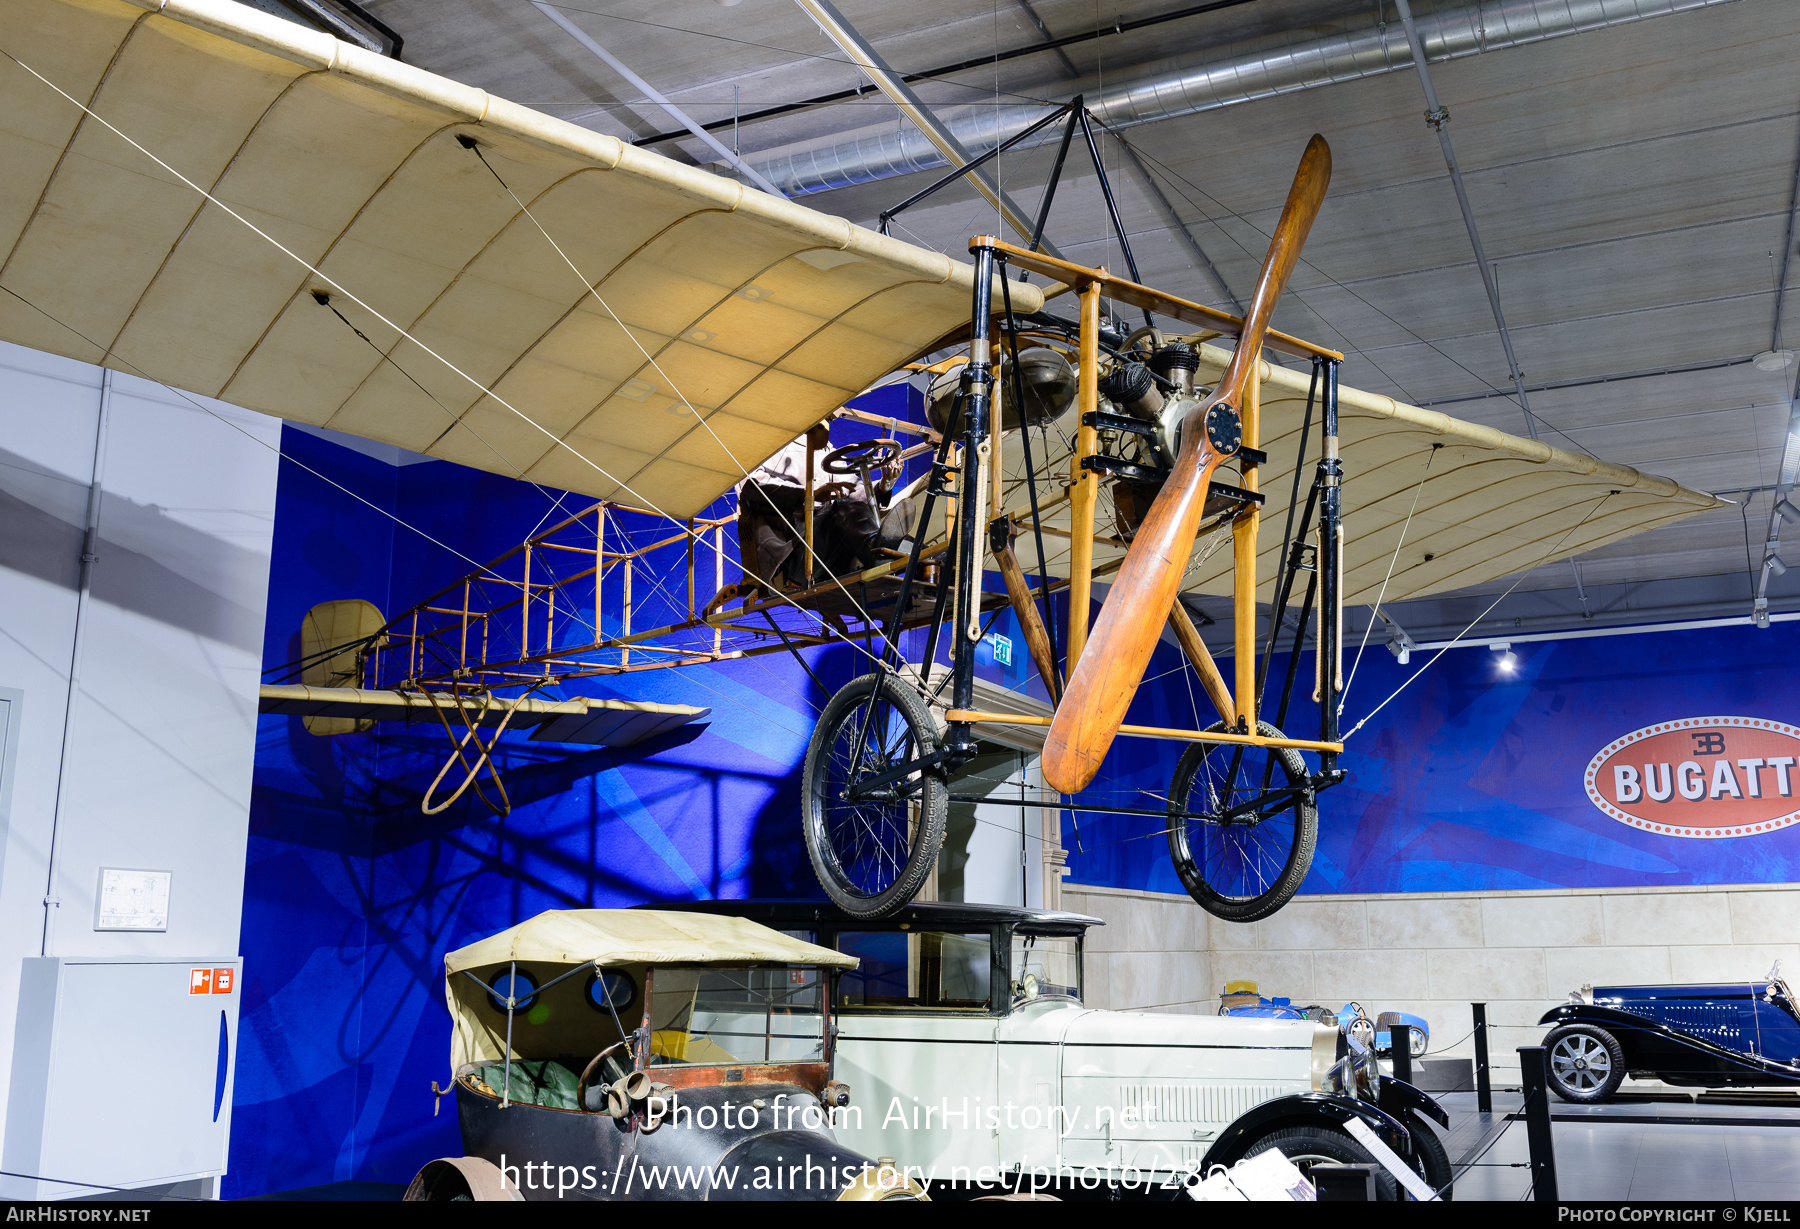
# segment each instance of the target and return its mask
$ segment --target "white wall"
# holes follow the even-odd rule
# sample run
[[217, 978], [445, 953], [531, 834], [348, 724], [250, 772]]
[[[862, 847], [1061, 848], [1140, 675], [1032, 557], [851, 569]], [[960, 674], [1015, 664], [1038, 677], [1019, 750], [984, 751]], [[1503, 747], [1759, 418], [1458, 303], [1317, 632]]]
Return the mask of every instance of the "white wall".
[[1535, 1022], [1580, 985], [1754, 979], [1765, 975], [1776, 958], [1800, 974], [1800, 886], [1764, 885], [1299, 897], [1272, 917], [1244, 926], [1206, 916], [1189, 898], [1067, 884], [1064, 906], [1105, 918], [1110, 925], [1094, 933], [1088, 947], [1104, 957], [1099, 974], [1089, 973], [1097, 1007], [1138, 1008], [1184, 1000], [1198, 978], [1206, 988], [1185, 1009], [1212, 1011], [1227, 980], [1256, 980], [1263, 994], [1336, 1007], [1355, 999], [1371, 1012], [1402, 1009], [1428, 1019], [1433, 1050], [1472, 1056], [1470, 1002], [1488, 1002], [1490, 1059], [1501, 1078], [1516, 1078], [1518, 1046], [1539, 1044], [1545, 1032]]
[[[22, 957], [42, 954], [207, 957], [237, 955], [264, 617], [276, 487], [279, 422], [204, 398], [197, 405], [157, 385], [0, 342], [0, 686], [23, 690], [18, 758], [0, 869], [0, 1101], [8, 1081]], [[125, 935], [93, 930], [94, 896], [102, 864], [173, 870], [168, 932]], [[100, 470], [100, 537], [86, 604], [76, 695], [69, 697], [80, 562], [104, 391], [109, 403]], [[54, 884], [48, 874], [53, 828], [56, 840]], [[63, 762], [65, 713], [69, 714], [67, 764]], [[46, 920], [46, 894], [61, 900]]]

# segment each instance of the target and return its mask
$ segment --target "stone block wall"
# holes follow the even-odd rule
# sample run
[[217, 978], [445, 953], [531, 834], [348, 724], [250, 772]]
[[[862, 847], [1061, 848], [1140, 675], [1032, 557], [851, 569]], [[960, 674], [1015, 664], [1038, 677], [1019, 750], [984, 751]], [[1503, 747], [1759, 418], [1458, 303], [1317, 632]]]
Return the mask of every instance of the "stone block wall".
[[1416, 1013], [1431, 1022], [1433, 1052], [1472, 1055], [1470, 1002], [1487, 1001], [1492, 1059], [1499, 1079], [1516, 1078], [1516, 1047], [1540, 1042], [1539, 1017], [1582, 984], [1760, 979], [1777, 959], [1785, 960], [1791, 980], [1800, 977], [1800, 886], [1762, 885], [1298, 897], [1273, 917], [1243, 926], [1207, 916], [1186, 897], [1067, 884], [1064, 907], [1104, 917], [1109, 925], [1089, 933], [1089, 1003], [1101, 1007], [1212, 1012], [1225, 981], [1254, 979], [1264, 994], [1335, 1007], [1355, 999], [1372, 1014], [1391, 1008]]
[[1216, 1009], [1218, 988], [1214, 986], [1208, 947], [1207, 916], [1186, 896], [1090, 887], [1064, 882], [1062, 890], [1062, 909], [1102, 917], [1107, 925], [1088, 929], [1085, 960], [1086, 1002], [1094, 1006], [1116, 1009], [1206, 1013]]

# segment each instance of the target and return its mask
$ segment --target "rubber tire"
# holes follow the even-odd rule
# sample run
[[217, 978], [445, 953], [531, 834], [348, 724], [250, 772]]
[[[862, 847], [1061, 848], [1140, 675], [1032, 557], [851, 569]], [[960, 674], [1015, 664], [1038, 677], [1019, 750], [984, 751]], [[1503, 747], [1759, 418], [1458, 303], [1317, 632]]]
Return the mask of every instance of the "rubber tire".
[[[1296, 836], [1281, 874], [1269, 889], [1253, 898], [1226, 897], [1207, 883], [1195, 864], [1188, 841], [1186, 821], [1178, 820], [1174, 813], [1184, 809], [1195, 776], [1208, 751], [1228, 744], [1191, 743], [1183, 753], [1172, 776], [1167, 840], [1173, 865], [1189, 895], [1208, 912], [1230, 922], [1251, 922], [1272, 915], [1286, 904], [1298, 890], [1312, 864], [1318, 830], [1316, 804], [1302, 801], [1295, 806]], [[1303, 759], [1294, 748], [1269, 748], [1277, 757], [1290, 782], [1307, 775]], [[1258, 722], [1258, 732], [1268, 737], [1282, 737], [1281, 731], [1267, 722]], [[1210, 726], [1207, 733], [1231, 732], [1222, 721]]]
[[459, 1158], [441, 1158], [429, 1162], [419, 1170], [403, 1195], [403, 1201], [416, 1202], [523, 1201], [522, 1192], [507, 1183], [500, 1168], [484, 1158], [464, 1156]]
[[1621, 1045], [1610, 1032], [1591, 1024], [1567, 1024], [1555, 1028], [1545, 1037], [1544, 1044], [1548, 1057], [1559, 1040], [1575, 1034], [1585, 1034], [1599, 1041], [1605, 1049], [1612, 1064], [1612, 1069], [1607, 1079], [1594, 1089], [1585, 1092], [1566, 1088], [1556, 1074], [1554, 1062], [1547, 1062], [1547, 1082], [1552, 1091], [1562, 1100], [1576, 1104], [1596, 1104], [1610, 1100], [1624, 1080], [1626, 1073], [1625, 1061]]
[[834, 903], [853, 917], [869, 921], [888, 917], [912, 901], [937, 863], [945, 836], [948, 788], [942, 771], [925, 770], [919, 796], [921, 811], [919, 826], [903, 869], [890, 886], [873, 897], [859, 892], [843, 877], [826, 831], [823, 801], [827, 757], [838, 730], [880, 683], [880, 696], [893, 704], [907, 723], [922, 756], [935, 752], [939, 745], [937, 728], [924, 699], [917, 690], [891, 673], [869, 674], [853, 680], [833, 695], [817, 722], [804, 762], [802, 800], [803, 835], [815, 875]]
[[1322, 1127], [1290, 1127], [1274, 1130], [1259, 1139], [1242, 1154], [1246, 1158], [1277, 1147], [1305, 1173], [1312, 1162], [1319, 1160], [1340, 1164], [1370, 1165], [1374, 1168], [1377, 1201], [1400, 1201], [1401, 1193], [1397, 1180], [1348, 1134]]
[[1423, 1117], [1414, 1111], [1407, 1110], [1402, 1118], [1403, 1125], [1407, 1127], [1414, 1144], [1413, 1167], [1434, 1190], [1440, 1190], [1440, 1201], [1451, 1201], [1454, 1196], [1454, 1170], [1443, 1143]]

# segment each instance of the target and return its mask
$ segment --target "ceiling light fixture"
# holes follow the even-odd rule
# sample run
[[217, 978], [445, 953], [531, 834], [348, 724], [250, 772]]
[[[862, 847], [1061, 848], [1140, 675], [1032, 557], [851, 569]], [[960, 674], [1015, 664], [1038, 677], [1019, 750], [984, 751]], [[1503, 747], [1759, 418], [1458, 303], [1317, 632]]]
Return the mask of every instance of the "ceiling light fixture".
[[1775, 510], [1788, 524], [1800, 523], [1800, 508], [1796, 508], [1784, 494], [1775, 504]]
[[1781, 350], [1769, 350], [1758, 353], [1751, 361], [1759, 371], [1770, 372], [1780, 371], [1793, 364], [1795, 354], [1794, 350], [1783, 349]]
[[1764, 564], [1777, 576], [1784, 575], [1788, 570], [1787, 566], [1778, 555], [1771, 553], [1765, 557]]

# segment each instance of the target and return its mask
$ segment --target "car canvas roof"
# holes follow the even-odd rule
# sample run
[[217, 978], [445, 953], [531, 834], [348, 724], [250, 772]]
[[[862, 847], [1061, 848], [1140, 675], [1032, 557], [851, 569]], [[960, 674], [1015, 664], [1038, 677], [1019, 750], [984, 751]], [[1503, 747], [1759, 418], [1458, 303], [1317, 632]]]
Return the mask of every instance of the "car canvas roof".
[[511, 961], [612, 966], [637, 964], [724, 966], [792, 964], [855, 968], [858, 959], [790, 937], [746, 918], [683, 912], [609, 909], [548, 911], [490, 937], [446, 954], [446, 975], [498, 965]]

